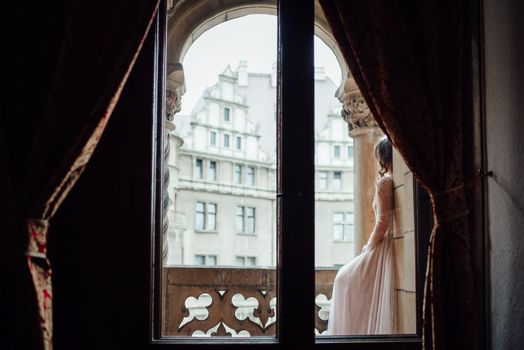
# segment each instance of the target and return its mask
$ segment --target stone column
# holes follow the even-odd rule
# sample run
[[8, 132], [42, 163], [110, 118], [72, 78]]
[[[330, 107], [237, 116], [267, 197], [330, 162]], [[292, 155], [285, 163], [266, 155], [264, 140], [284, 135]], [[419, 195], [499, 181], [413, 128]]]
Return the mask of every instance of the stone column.
[[349, 135], [354, 141], [354, 211], [355, 255], [359, 254], [362, 248], [366, 243], [370, 235], [374, 225], [374, 214], [372, 206], [375, 188], [375, 182], [378, 175], [378, 168], [374, 153], [374, 145], [383, 137], [383, 133], [376, 123], [370, 110], [353, 78], [348, 77], [345, 82], [343, 90], [338, 92], [337, 96], [343, 105], [342, 116], [348, 124]]
[[169, 249], [169, 242], [176, 242], [175, 211], [174, 205], [175, 193], [175, 187], [177, 186], [178, 174], [177, 158], [178, 150], [182, 143], [181, 139], [172, 132], [175, 130], [174, 115], [181, 110], [181, 98], [185, 91], [184, 73], [182, 64], [178, 63], [168, 64], [168, 68], [166, 83], [166, 129], [164, 133], [164, 169], [163, 184], [164, 188], [163, 197], [163, 211], [164, 209], [162, 234], [163, 242], [163, 260], [164, 264], [168, 263]]

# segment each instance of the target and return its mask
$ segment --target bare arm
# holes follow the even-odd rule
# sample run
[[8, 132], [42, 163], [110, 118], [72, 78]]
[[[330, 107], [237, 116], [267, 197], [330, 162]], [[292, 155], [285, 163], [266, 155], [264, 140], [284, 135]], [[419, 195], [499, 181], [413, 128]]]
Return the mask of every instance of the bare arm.
[[376, 186], [377, 210], [375, 220], [375, 225], [367, 243], [364, 247], [363, 250], [371, 249], [383, 239], [391, 223], [393, 215], [393, 181], [391, 177], [386, 177], [379, 180]]

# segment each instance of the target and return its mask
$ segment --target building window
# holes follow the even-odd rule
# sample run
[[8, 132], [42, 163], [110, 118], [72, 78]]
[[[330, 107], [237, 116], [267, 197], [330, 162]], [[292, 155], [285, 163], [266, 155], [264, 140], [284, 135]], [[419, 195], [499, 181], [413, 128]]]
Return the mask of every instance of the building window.
[[255, 184], [255, 168], [250, 166], [247, 167], [246, 177], [246, 181], [248, 186], [254, 186]]
[[236, 256], [235, 260], [235, 264], [238, 266], [256, 266], [256, 257], [254, 256]]
[[201, 159], [196, 159], [195, 162], [195, 177], [199, 179], [202, 179], [203, 177], [203, 160]]
[[216, 181], [217, 179], [217, 162], [215, 161], [210, 161], [209, 164], [208, 180], [211, 181]]
[[225, 148], [229, 148], [230, 146], [230, 135], [228, 134], [224, 134], [223, 144]]
[[236, 139], [236, 148], [237, 150], [241, 150], [242, 148], [242, 138], [239, 136], [237, 136]]
[[196, 202], [195, 217], [195, 231], [216, 231], [216, 225], [217, 205], [214, 203], [207, 203], [198, 201]]
[[340, 190], [342, 186], [342, 173], [339, 171], [335, 171], [333, 174], [333, 190]]
[[318, 190], [326, 190], [327, 188], [327, 172], [325, 171], [320, 171], [318, 174]]
[[234, 169], [234, 183], [237, 184], [241, 184], [242, 182], [242, 166], [238, 164], [235, 164]]
[[224, 121], [226, 122], [230, 122], [230, 108], [226, 107], [224, 109]]
[[340, 145], [335, 145], [334, 148], [334, 158], [339, 159], [341, 156], [341, 149]]
[[255, 208], [251, 207], [237, 206], [236, 211], [236, 227], [238, 233], [249, 234], [255, 234]]
[[354, 214], [351, 212], [335, 212], [333, 218], [333, 237], [335, 241], [339, 241], [352, 242], [354, 241]]
[[212, 145], [216, 145], [217, 139], [217, 133], [215, 131], [211, 131], [210, 134], [210, 144]]
[[217, 256], [215, 255], [195, 255], [195, 265], [204, 266], [216, 266], [217, 264]]
[[348, 159], [353, 159], [354, 157], [354, 150], [353, 146], [349, 145], [347, 147], [347, 155]]

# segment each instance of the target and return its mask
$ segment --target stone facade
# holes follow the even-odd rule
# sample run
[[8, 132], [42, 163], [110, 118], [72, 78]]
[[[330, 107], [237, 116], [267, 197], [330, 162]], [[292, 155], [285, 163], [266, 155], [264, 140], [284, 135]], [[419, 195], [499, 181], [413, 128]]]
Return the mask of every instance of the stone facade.
[[[172, 148], [180, 147], [168, 161], [172, 181], [170, 188], [172, 204], [169, 215], [174, 217], [168, 230], [169, 254], [167, 260], [168, 265], [208, 264], [274, 266], [276, 262], [276, 73], [274, 65], [272, 73], [247, 73], [247, 62], [241, 61], [235, 71], [228, 66], [218, 77], [218, 82], [205, 90], [189, 116], [175, 116], [176, 128], [171, 134]], [[317, 68], [315, 76], [316, 186], [316, 266], [333, 266], [343, 265], [354, 256], [353, 229], [353, 141], [345, 134], [345, 122], [340, 117], [340, 103], [334, 96], [337, 87], [324, 73], [323, 68]], [[214, 212], [209, 219], [216, 222], [210, 228], [198, 229], [202, 215], [206, 220], [208, 207]], [[250, 223], [254, 213], [254, 232], [241, 232], [242, 221]], [[203, 207], [204, 214], [196, 214]]]

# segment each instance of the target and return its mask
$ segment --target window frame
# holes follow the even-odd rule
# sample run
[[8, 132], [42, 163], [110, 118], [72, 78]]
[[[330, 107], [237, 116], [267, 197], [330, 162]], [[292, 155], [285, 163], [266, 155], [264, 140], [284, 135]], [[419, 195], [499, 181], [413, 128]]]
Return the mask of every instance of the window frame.
[[[223, 122], [227, 123], [231, 123], [231, 108], [227, 106], [226, 105], [223, 109], [223, 119], [222, 117]], [[227, 114], [226, 112], [227, 110]]]
[[[163, 0], [152, 29], [155, 33], [154, 102], [153, 108], [152, 167], [152, 202], [151, 211], [152, 243], [150, 249], [151, 267], [149, 341], [152, 346], [162, 345], [169, 349], [230, 349], [232, 344], [238, 349], [255, 349], [273, 347], [280, 349], [292, 347], [310, 348], [393, 349], [421, 349], [420, 322], [417, 322], [417, 335], [409, 336], [343, 337], [314, 338], [314, 313], [303, 313], [304, 308], [314, 307], [314, 211], [313, 89], [313, 55], [312, 51], [313, 23], [313, 0], [302, 3], [303, 11], [296, 11], [296, 3], [280, 0], [277, 8], [279, 25], [278, 52], [279, 59], [277, 92], [278, 188], [277, 202], [278, 212], [277, 237], [280, 254], [277, 259], [278, 293], [278, 330], [276, 339], [255, 338], [243, 339], [220, 338], [208, 339], [187, 339], [162, 337], [159, 326], [162, 319], [161, 286], [162, 271], [157, 261], [161, 261], [162, 231], [162, 200], [163, 186], [161, 180], [164, 166], [161, 151], [164, 132], [165, 96], [166, 48], [166, 1]], [[481, 72], [482, 54], [479, 48], [480, 36], [478, 27], [482, 13], [478, 2], [471, 3], [472, 14], [471, 32], [466, 35], [472, 42], [472, 96], [466, 96], [471, 100], [472, 115], [466, 124], [472, 134], [467, 150], [472, 152], [472, 160], [466, 164], [465, 174], [469, 175], [485, 167], [485, 125], [481, 103], [482, 99]], [[478, 228], [482, 235], [475, 243], [475, 271], [481, 286], [478, 308], [485, 323], [484, 330], [489, 330], [485, 301], [489, 291], [483, 257], [487, 250], [485, 188], [480, 187], [468, 194], [468, 200], [474, 213], [471, 217], [472, 227]], [[422, 242], [426, 242], [431, 228], [431, 208], [427, 195], [421, 186], [415, 183], [415, 221], [417, 256], [417, 319], [421, 312], [424, 270], [426, 257]], [[300, 232], [303, 249], [297, 250], [294, 236], [282, 232]], [[281, 116], [285, 115], [300, 115], [300, 123]], [[296, 140], [311, 140], [304, 150], [303, 144]], [[282, 96], [302, 96], [294, 101]], [[302, 281], [299, 286], [287, 281]], [[286, 130], [286, 139], [282, 138], [282, 130]], [[297, 313], [304, 316], [297, 318], [292, 315]], [[304, 331], [304, 327], [311, 330], [310, 334]], [[490, 336], [481, 334], [481, 338], [485, 339]], [[304, 48], [311, 53], [304, 55]]]
[[[231, 143], [231, 134], [227, 133], [223, 133], [222, 142], [222, 146], [225, 148], [230, 149]], [[226, 143], [226, 139], [227, 141], [227, 146]]]

